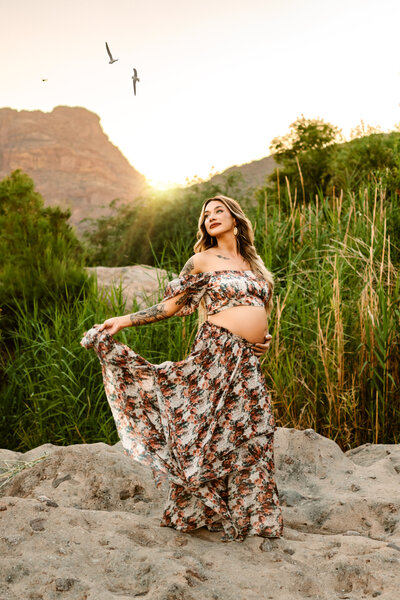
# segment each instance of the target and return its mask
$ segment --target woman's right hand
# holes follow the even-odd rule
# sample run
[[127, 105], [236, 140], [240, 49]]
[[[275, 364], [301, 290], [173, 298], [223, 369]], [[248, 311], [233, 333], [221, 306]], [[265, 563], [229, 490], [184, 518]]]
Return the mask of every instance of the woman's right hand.
[[104, 330], [112, 336], [118, 333], [122, 329], [127, 326], [126, 317], [112, 317], [114, 318], [107, 319], [104, 323], [99, 326], [99, 332]]
[[262, 357], [269, 349], [272, 340], [272, 336], [270, 334], [266, 334], [265, 336], [264, 343], [257, 343], [252, 346], [253, 350], [255, 354], [258, 358]]

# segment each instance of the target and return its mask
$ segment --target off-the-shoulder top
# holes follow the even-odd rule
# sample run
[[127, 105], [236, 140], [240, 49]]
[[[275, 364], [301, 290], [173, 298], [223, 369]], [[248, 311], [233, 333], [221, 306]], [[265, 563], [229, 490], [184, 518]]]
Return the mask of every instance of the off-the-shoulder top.
[[169, 282], [165, 289], [163, 300], [170, 299], [183, 292], [187, 294], [184, 304], [175, 315], [180, 316], [185, 316], [194, 312], [203, 297], [208, 315], [213, 315], [225, 309], [243, 305], [264, 307], [269, 300], [270, 290], [268, 283], [259, 276], [250, 271], [222, 270], [220, 271], [206, 272], [179, 277]]

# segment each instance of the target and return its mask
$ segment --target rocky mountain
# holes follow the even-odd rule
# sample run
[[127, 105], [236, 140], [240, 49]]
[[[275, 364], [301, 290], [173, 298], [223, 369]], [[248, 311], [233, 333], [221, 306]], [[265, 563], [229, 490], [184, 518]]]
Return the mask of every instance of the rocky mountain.
[[360, 600], [365, 599], [398, 600], [400, 593], [400, 526], [399, 511], [400, 445], [367, 445], [343, 453], [336, 443], [312, 431], [278, 428], [275, 435], [276, 480], [283, 510], [284, 530], [282, 539], [247, 538], [244, 542], [221, 543], [221, 533], [200, 529], [187, 534], [158, 525], [167, 494], [166, 485], [157, 490], [152, 480], [151, 470], [123, 455], [120, 442], [115, 447], [100, 443], [60, 447], [47, 444], [23, 454], [0, 449], [0, 598], [6, 600], [128, 600], [141, 597], [151, 600]]
[[112, 199], [132, 200], [146, 188], [146, 178], [133, 168], [117, 147], [112, 144], [102, 129], [97, 115], [81, 107], [58, 106], [48, 113], [40, 111], [19, 111], [8, 108], [0, 108], [0, 177], [8, 176], [14, 169], [21, 169], [33, 179], [46, 204], [70, 209], [72, 213], [71, 222], [77, 227], [84, 217], [99, 217], [107, 213], [107, 208]]

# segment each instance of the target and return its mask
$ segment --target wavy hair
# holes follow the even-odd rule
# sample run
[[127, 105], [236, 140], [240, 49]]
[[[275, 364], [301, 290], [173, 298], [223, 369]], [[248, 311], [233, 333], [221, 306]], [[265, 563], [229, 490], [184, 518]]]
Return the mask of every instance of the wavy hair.
[[265, 266], [254, 245], [254, 233], [251, 223], [236, 200], [223, 195], [218, 195], [208, 199], [204, 202], [198, 222], [197, 241], [194, 247], [194, 252], [198, 253], [213, 247], [217, 246], [217, 239], [208, 234], [205, 225], [205, 211], [209, 202], [214, 201], [220, 201], [229, 211], [236, 221], [236, 225], [238, 232], [236, 238], [238, 251], [243, 258], [248, 262], [252, 271], [267, 282], [270, 290], [269, 299], [266, 308], [268, 315], [271, 311], [272, 307], [272, 296], [274, 285], [273, 277], [271, 273]]

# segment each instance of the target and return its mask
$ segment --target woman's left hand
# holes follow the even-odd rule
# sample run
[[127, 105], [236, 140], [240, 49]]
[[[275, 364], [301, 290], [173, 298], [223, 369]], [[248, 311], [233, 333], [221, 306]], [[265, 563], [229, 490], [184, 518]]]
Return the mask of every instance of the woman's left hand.
[[272, 337], [269, 333], [265, 336], [265, 340], [264, 343], [259, 343], [253, 344], [252, 348], [256, 356], [260, 358], [262, 356], [267, 352], [269, 348], [271, 343]]

